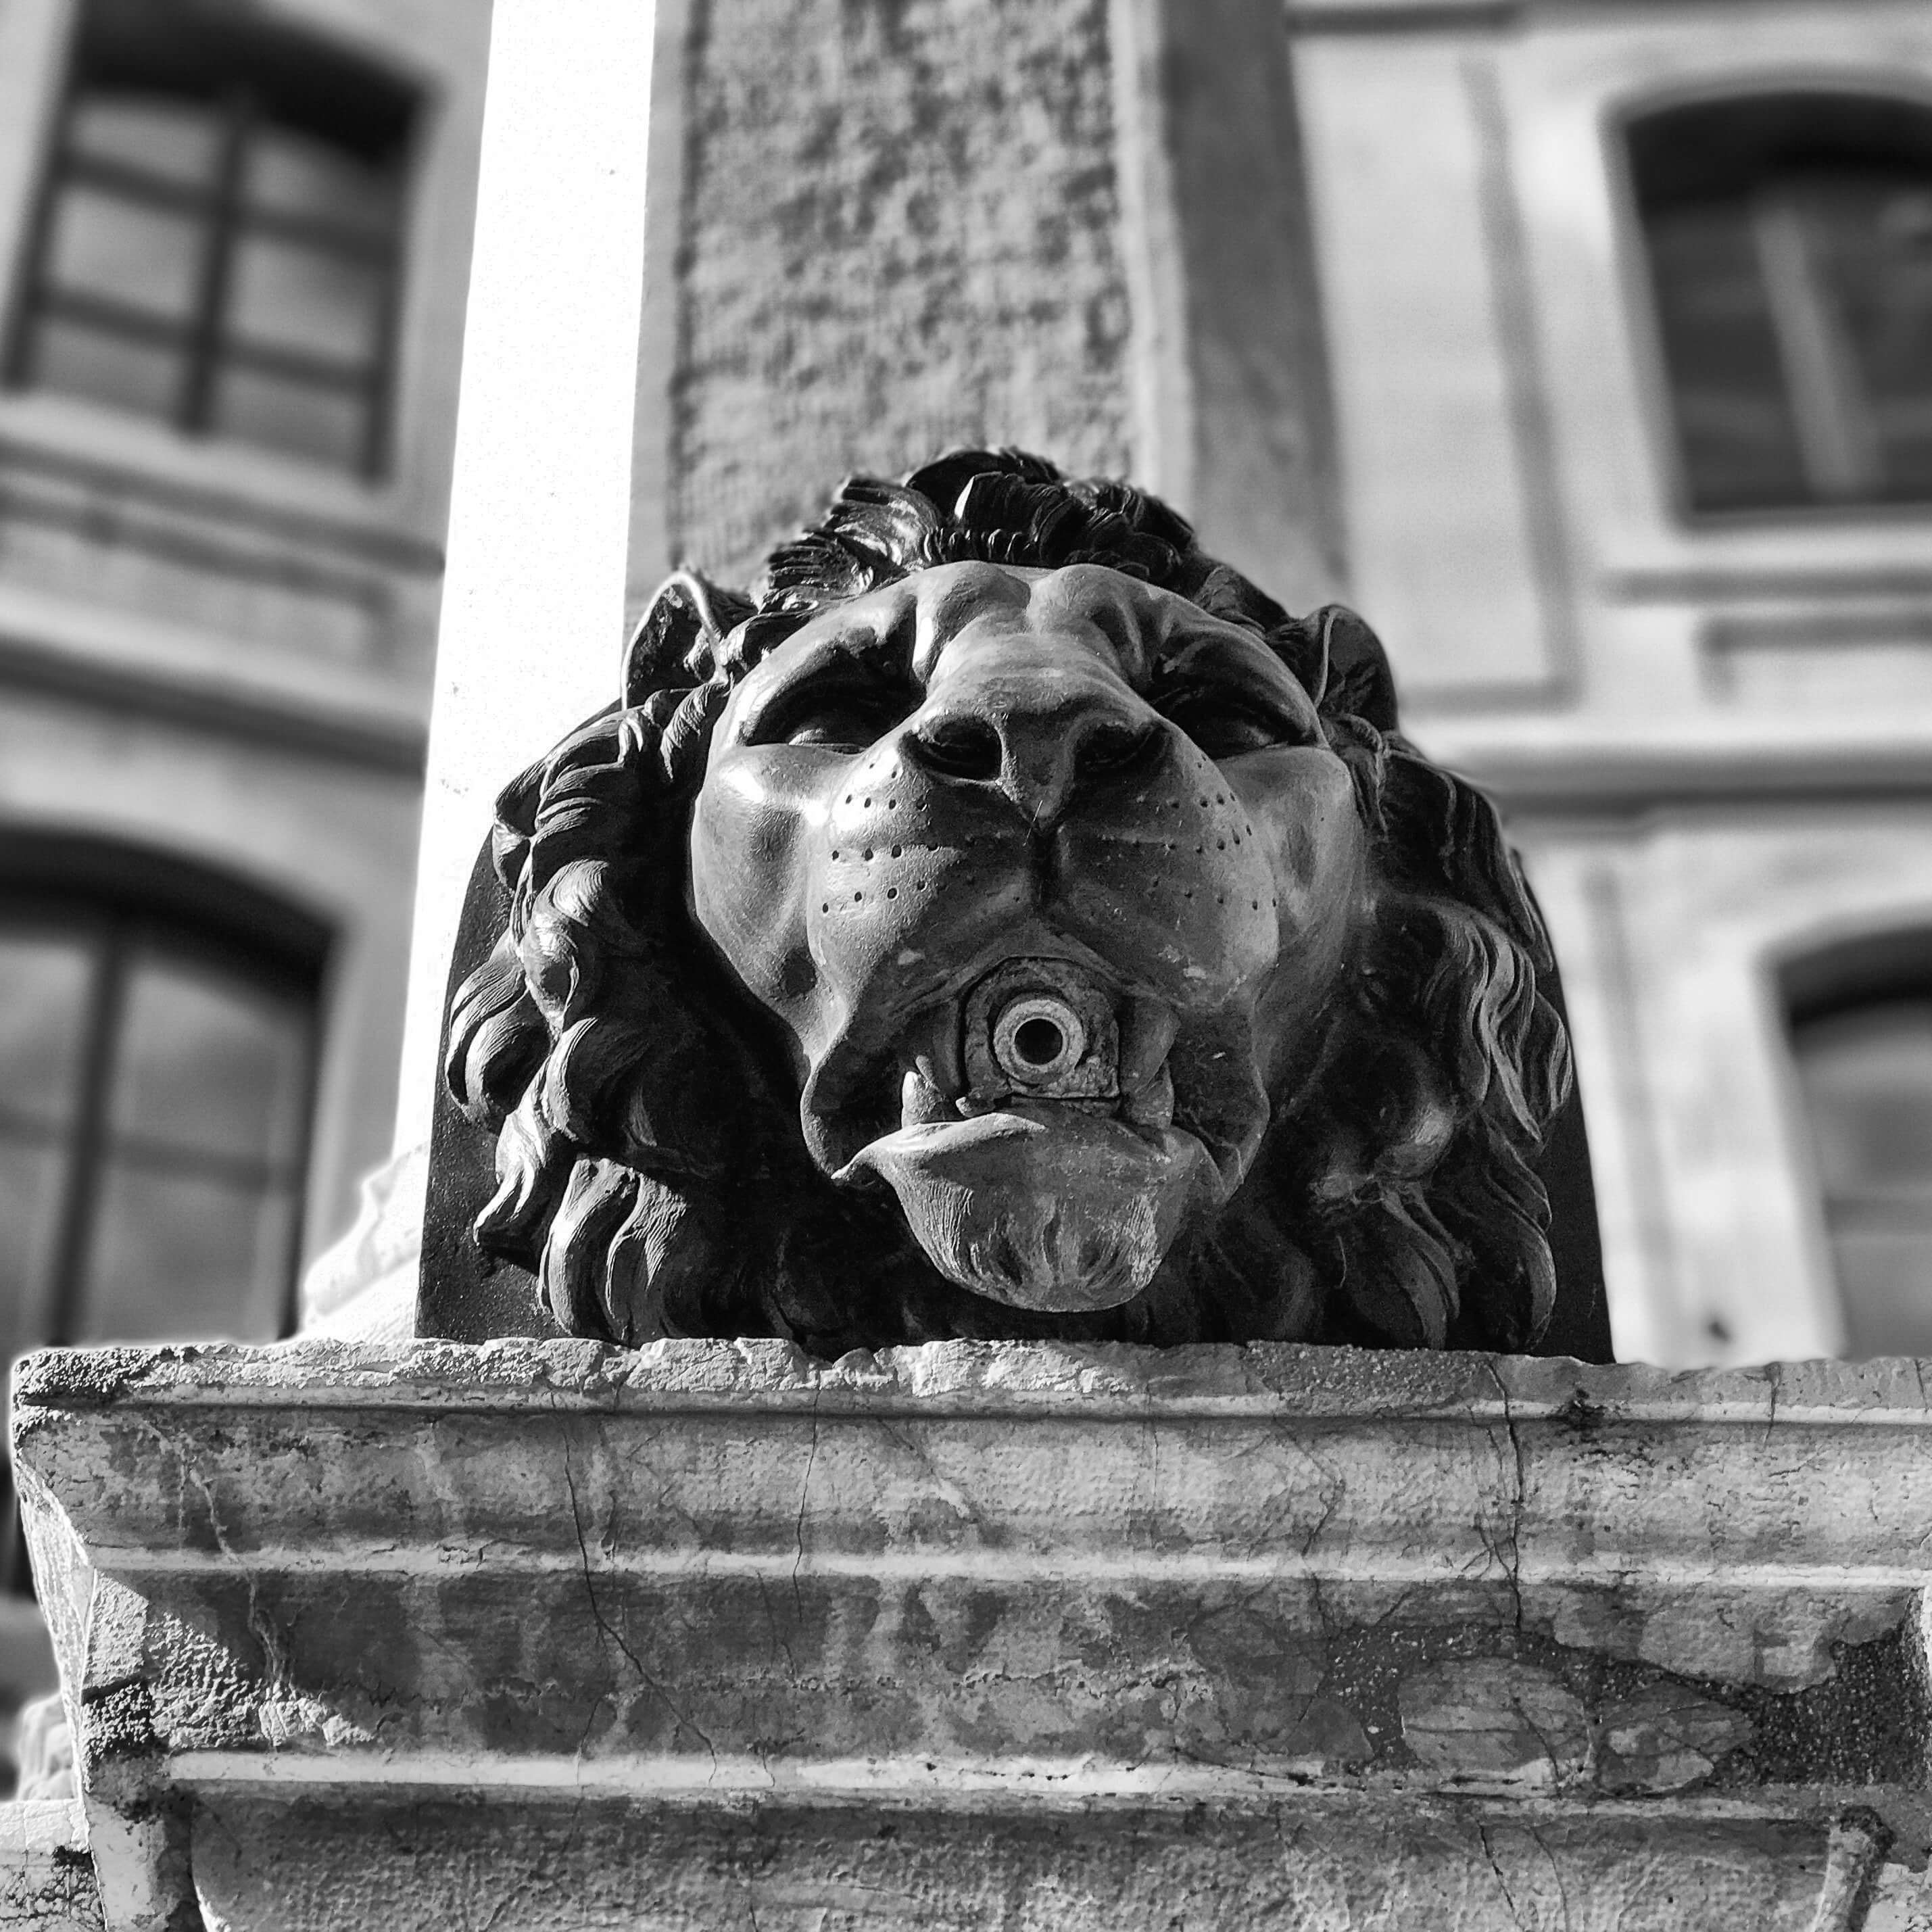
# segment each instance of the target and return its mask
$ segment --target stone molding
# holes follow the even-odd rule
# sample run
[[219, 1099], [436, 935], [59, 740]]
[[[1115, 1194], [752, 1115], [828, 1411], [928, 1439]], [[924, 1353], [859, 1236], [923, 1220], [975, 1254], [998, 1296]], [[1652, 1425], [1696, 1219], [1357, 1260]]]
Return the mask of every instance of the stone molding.
[[1932, 1412], [1916, 1364], [1816, 1364], [1697, 1375], [1514, 1358], [1258, 1346], [1156, 1351], [950, 1343], [820, 1364], [778, 1342], [665, 1342], [640, 1351], [518, 1341], [46, 1352], [16, 1370], [15, 1452], [36, 1564], [60, 1652], [108, 1927], [223, 1926], [451, 1925], [488, 1897], [500, 1926], [914, 1924], [1507, 1927], [1546, 1922], [1525, 1898], [1587, 1900], [1586, 1924], [1823, 1926], [1923, 1924], [1906, 1900], [1925, 1858], [1925, 1711], [1918, 1612], [1932, 1497]]

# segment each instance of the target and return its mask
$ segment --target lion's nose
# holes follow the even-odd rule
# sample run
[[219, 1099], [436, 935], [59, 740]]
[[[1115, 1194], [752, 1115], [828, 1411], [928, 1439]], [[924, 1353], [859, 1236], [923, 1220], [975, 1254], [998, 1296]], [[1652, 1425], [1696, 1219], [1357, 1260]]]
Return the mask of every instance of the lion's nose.
[[1082, 792], [1102, 778], [1127, 772], [1156, 753], [1164, 736], [1159, 716], [1123, 685], [1048, 673], [1034, 679], [1005, 677], [934, 696], [911, 722], [908, 750], [930, 773], [945, 779], [998, 784], [1034, 824], [1049, 823], [1063, 815]]

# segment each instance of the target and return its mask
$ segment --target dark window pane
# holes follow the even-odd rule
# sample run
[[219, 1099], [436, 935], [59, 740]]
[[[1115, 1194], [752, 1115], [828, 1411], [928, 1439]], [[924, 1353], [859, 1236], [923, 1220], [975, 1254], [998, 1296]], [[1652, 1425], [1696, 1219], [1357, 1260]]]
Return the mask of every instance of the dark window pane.
[[232, 364], [220, 372], [214, 398], [213, 426], [219, 434], [352, 468], [361, 461], [369, 406], [361, 395]]
[[38, 1338], [33, 1330], [52, 1313], [50, 1280], [68, 1163], [65, 1148], [61, 1145], [20, 1138], [0, 1131], [0, 1330], [14, 1346], [32, 1346]]
[[89, 948], [58, 935], [0, 932], [0, 1337], [9, 1351], [36, 1342], [52, 1311], [52, 1274], [63, 1205], [74, 1117], [79, 1102], [96, 962]]
[[194, 316], [207, 242], [201, 219], [73, 182], [62, 193], [56, 210], [49, 249], [47, 280], [55, 290], [107, 299], [161, 320], [184, 325]]
[[206, 188], [214, 180], [220, 148], [220, 126], [214, 110], [205, 103], [161, 95], [93, 93], [76, 101], [72, 111], [69, 137], [75, 152], [91, 158], [118, 164], [181, 187]]
[[1886, 494], [1932, 494], [1932, 185], [1849, 178], [1806, 184], [1800, 193], [1815, 256], [1823, 265], [1878, 449], [1882, 484]]
[[46, 190], [45, 219], [4, 372], [6, 380], [62, 392], [338, 468], [365, 471], [380, 464], [403, 193], [414, 103], [411, 91], [382, 71], [320, 39], [254, 16], [255, 10], [189, 0], [80, 0], [70, 97]]
[[1846, 1320], [1848, 1354], [1856, 1359], [1882, 1354], [1924, 1355], [1932, 1352], [1932, 1226], [1911, 1226], [1893, 1229], [1857, 1226], [1834, 1228], [1832, 1243], [1835, 1268]]
[[1852, 1354], [1932, 1352], [1932, 1002], [1903, 1000], [1878, 1003], [1812, 1022], [1796, 1030], [1793, 1039]]
[[171, 419], [177, 410], [182, 377], [183, 352], [65, 319], [50, 316], [44, 317], [34, 334], [30, 370], [38, 386], [114, 406], [142, 415]]
[[75, 1340], [271, 1340], [280, 1331], [291, 1269], [295, 1218], [291, 1191], [285, 1187], [265, 1192], [193, 1173], [156, 1172], [117, 1160], [108, 1164], [100, 1193]]
[[64, 938], [0, 933], [0, 1122], [58, 1130], [71, 1117], [79, 1082], [94, 962], [90, 951]]
[[305, 1085], [306, 1013], [302, 1006], [200, 965], [149, 956], [136, 962], [129, 976], [110, 1115], [113, 1134], [230, 1159], [286, 1167], [299, 1144]]
[[[96, 852], [77, 841], [14, 855], [22, 874], [20, 898], [0, 892], [0, 1361], [46, 1342], [274, 1339], [286, 1330], [297, 1252], [316, 972], [325, 934], [292, 909], [254, 899], [158, 855]], [[0, 1545], [0, 1588], [20, 1588], [28, 1580]], [[0, 1530], [10, 1520], [11, 1491], [0, 1465]]]
[[238, 240], [232, 262], [229, 328], [238, 343], [296, 350], [352, 368], [366, 366], [375, 353], [381, 320], [381, 278], [365, 260], [256, 234]]
[[1630, 128], [1629, 148], [1689, 499], [1696, 510], [1932, 500], [1932, 112], [1916, 104], [1863, 95], [1790, 93], [1697, 104], [1645, 116]]
[[1810, 1022], [1798, 1035], [1800, 1072], [1810, 1112], [1821, 1178], [1828, 1196], [1862, 1198], [1903, 1190], [1932, 1196], [1932, 1006], [1915, 1002], [1887, 1002]]
[[372, 164], [355, 154], [290, 128], [266, 125], [258, 130], [250, 142], [244, 165], [243, 197], [250, 207], [320, 220], [365, 232], [386, 233], [394, 218], [398, 184], [396, 169], [388, 165]]
[[1692, 502], [1698, 509], [1713, 509], [1802, 500], [1807, 492], [1802, 460], [1748, 208], [1739, 204], [1674, 209], [1654, 220], [1648, 235], [1660, 330]]

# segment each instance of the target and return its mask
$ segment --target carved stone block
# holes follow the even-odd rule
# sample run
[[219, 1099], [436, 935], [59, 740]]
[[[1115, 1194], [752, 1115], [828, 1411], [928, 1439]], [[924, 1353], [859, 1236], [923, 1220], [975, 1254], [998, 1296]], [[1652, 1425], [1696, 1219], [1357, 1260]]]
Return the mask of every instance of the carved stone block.
[[[1126, 483], [1072, 478], [1023, 453], [964, 450], [892, 481], [854, 477], [741, 595], [686, 570], [665, 584], [632, 642], [616, 700], [506, 788], [489, 860], [473, 884], [453, 976], [418, 1326], [457, 1339], [549, 1330], [634, 1344], [666, 1336], [779, 1335], [820, 1354], [952, 1337], [1176, 1343], [1261, 1339], [1532, 1348], [1548, 1335], [1559, 1303], [1541, 1160], [1573, 1090], [1547, 940], [1490, 803], [1406, 740], [1380, 642], [1338, 605], [1298, 618], [1200, 547], [1184, 519]], [[1552, 1346], [1606, 1353], [1590, 1227]]]
[[55, 1618], [108, 1928], [188, 1925], [190, 1900], [226, 1932], [429, 1928], [1814, 1928], [1906, 1927], [1925, 1851], [1921, 1544], [1932, 1499], [1932, 1416], [1910, 1363], [1690, 1376], [1487, 1357], [1260, 1347], [1165, 1351], [950, 1343], [817, 1364], [782, 1342], [508, 1342], [47, 1354], [21, 1368], [16, 1450], [38, 1569]]

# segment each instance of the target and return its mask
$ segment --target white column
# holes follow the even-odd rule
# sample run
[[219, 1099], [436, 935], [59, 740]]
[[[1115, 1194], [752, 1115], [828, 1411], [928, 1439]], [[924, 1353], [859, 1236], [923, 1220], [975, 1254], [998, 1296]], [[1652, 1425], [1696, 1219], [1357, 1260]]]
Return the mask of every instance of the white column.
[[395, 1145], [404, 1150], [426, 1139], [448, 958], [469, 871], [490, 824], [494, 792], [531, 758], [614, 695], [622, 638], [644, 242], [646, 144], [654, 20], [652, 0], [496, 0], [454, 464], [448, 554], [429, 752]]

